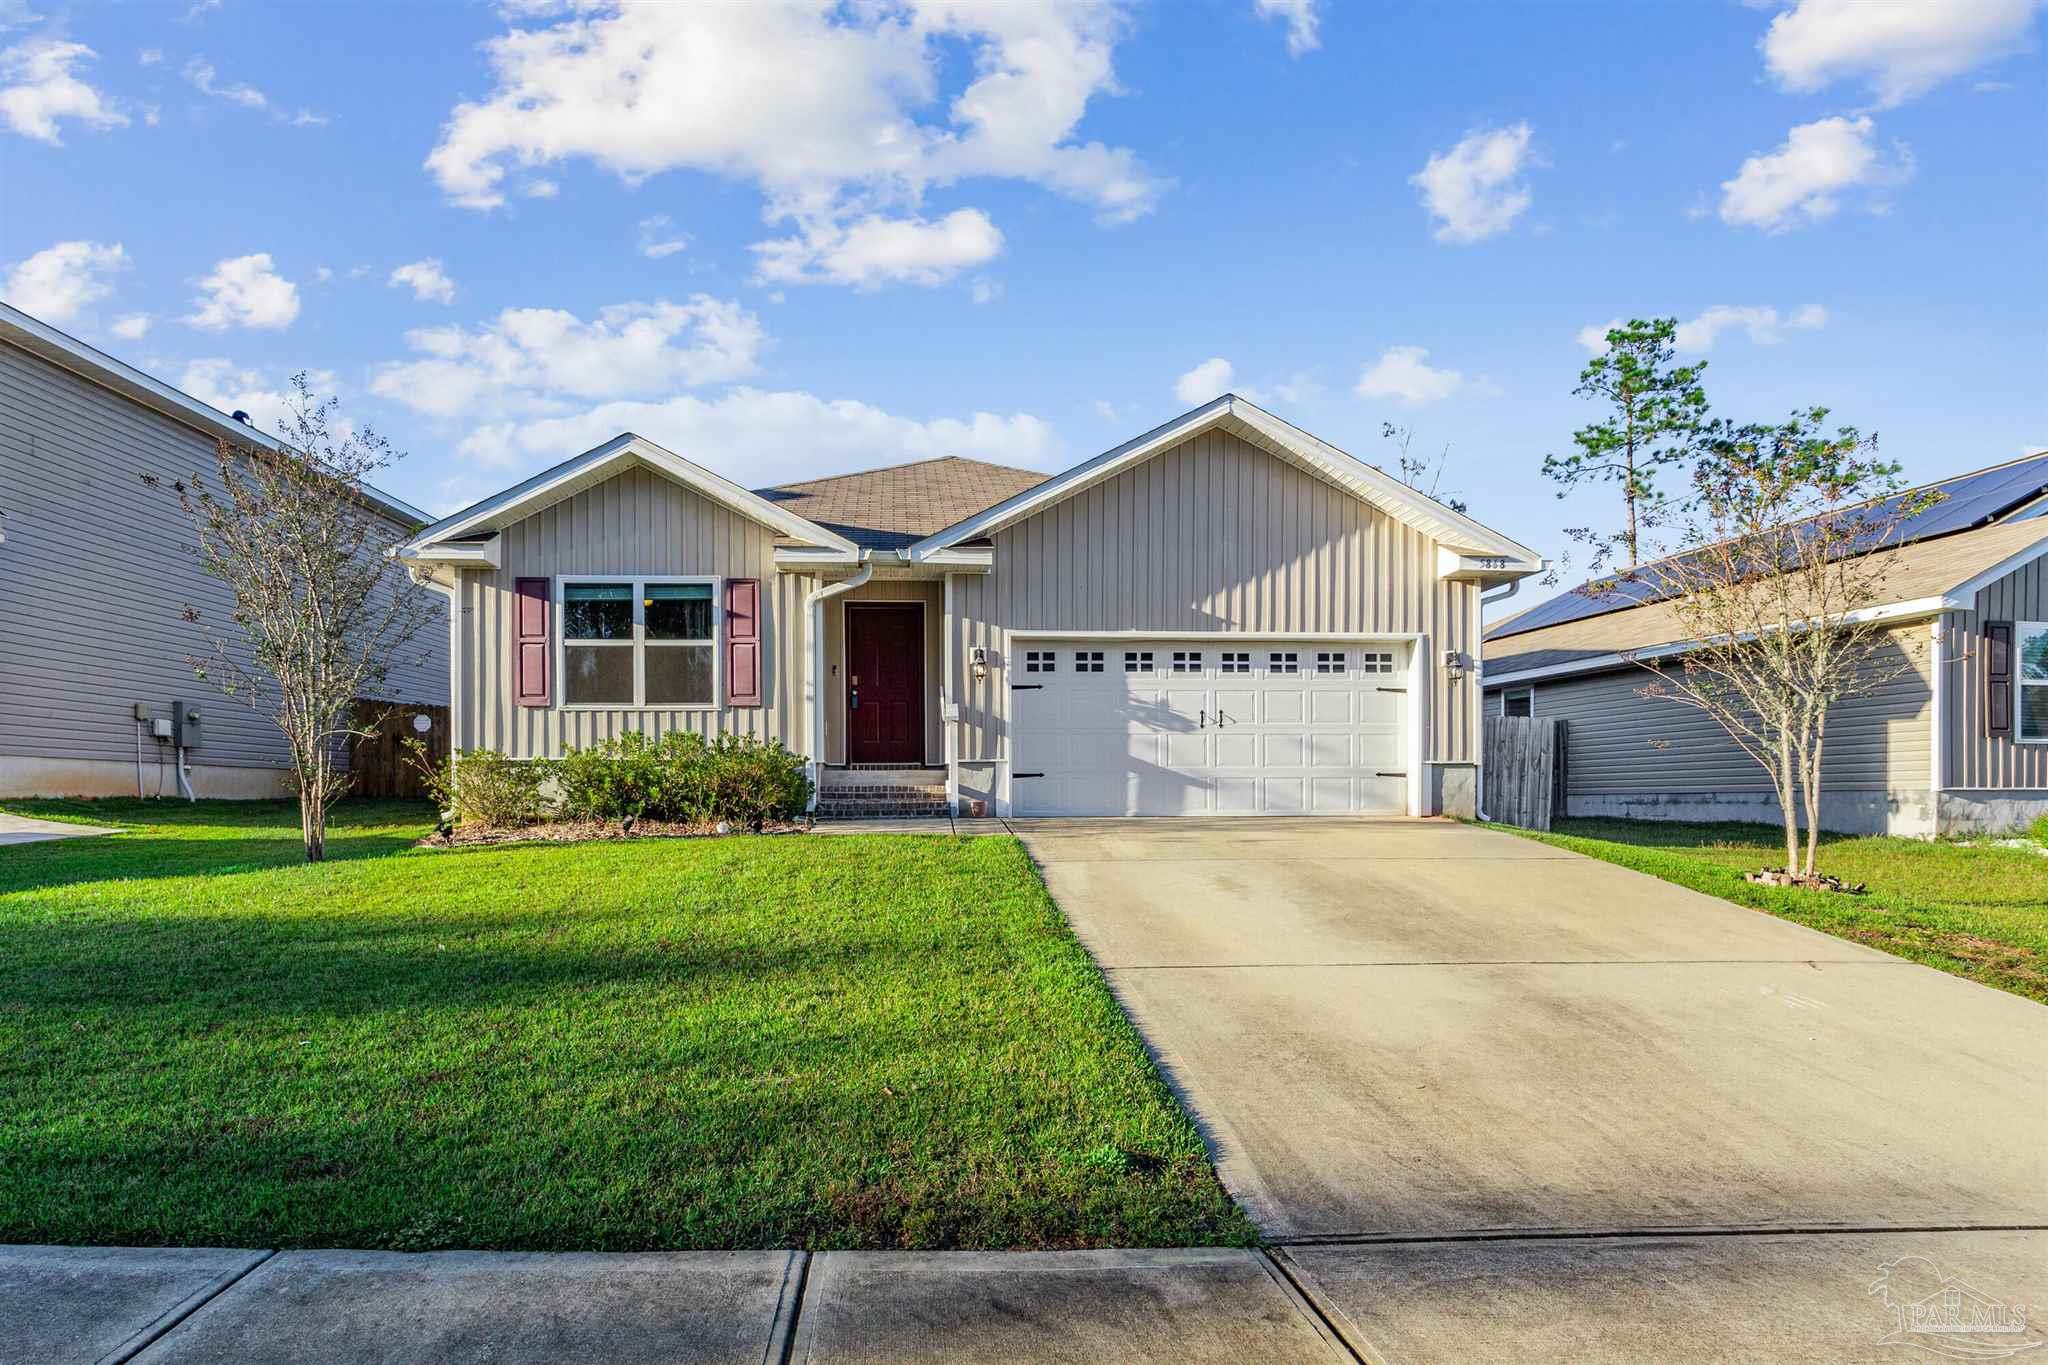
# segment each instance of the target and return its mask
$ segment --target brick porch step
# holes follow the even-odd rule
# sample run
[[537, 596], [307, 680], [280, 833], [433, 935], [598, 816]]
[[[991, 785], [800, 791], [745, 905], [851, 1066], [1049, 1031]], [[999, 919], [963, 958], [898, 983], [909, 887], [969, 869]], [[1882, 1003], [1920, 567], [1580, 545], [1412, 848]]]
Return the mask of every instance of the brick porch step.
[[821, 799], [815, 811], [818, 820], [859, 819], [948, 819], [949, 813], [944, 802], [908, 801], [874, 801]]

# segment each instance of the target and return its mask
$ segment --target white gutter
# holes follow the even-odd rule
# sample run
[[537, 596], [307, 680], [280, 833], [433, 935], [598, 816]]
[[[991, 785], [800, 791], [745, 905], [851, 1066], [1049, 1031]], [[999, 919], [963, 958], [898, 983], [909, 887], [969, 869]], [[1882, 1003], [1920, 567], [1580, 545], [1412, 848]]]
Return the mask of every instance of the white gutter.
[[826, 688], [824, 638], [824, 604], [827, 599], [842, 595], [867, 583], [873, 575], [873, 565], [869, 562], [848, 579], [812, 590], [805, 598], [809, 627], [806, 644], [810, 693], [809, 738], [813, 792], [809, 809], [815, 810], [824, 761]]

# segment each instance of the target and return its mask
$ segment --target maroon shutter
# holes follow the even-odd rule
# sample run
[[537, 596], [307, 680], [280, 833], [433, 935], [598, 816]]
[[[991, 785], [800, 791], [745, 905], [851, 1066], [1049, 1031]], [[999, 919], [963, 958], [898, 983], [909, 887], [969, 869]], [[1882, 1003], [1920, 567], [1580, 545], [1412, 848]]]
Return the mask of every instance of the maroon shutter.
[[1985, 623], [1983, 629], [1986, 689], [1985, 710], [1987, 734], [1997, 736], [2009, 736], [2012, 728], [2013, 703], [2012, 658], [2013, 623], [2009, 621], [1991, 621]]
[[551, 704], [549, 621], [552, 581], [545, 577], [523, 577], [515, 580], [515, 594], [513, 661], [515, 704], [524, 707], [544, 707]]
[[760, 706], [762, 702], [759, 605], [760, 583], [759, 579], [728, 579], [725, 586], [727, 704], [734, 706]]

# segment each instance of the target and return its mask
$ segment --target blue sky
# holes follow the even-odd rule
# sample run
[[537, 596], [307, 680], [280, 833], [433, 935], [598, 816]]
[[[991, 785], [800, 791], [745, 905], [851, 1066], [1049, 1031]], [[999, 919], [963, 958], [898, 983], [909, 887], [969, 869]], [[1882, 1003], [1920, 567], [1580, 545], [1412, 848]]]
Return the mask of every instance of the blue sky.
[[2037, 0], [1342, 5], [1295, 0], [1077, 7], [989, 4], [610, 8], [603, 5], [80, 4], [0, 1], [0, 296], [210, 401], [272, 417], [287, 374], [302, 367], [409, 453], [385, 484], [433, 510], [450, 509], [630, 427], [750, 486], [952, 452], [1053, 470], [1111, 446], [1228, 386], [1364, 458], [1387, 462], [1381, 422], [1413, 427], [1418, 448], [1451, 447], [1446, 483], [1486, 522], [1548, 551], [1607, 507], [1597, 494], [1557, 502], [1538, 467], [1592, 413], [1569, 393], [1588, 352], [1580, 334], [1620, 315], [1677, 315], [1718, 413], [1746, 420], [1824, 403], [1926, 478], [2004, 460], [2048, 442], [2043, 306], [2048, 300], [2048, 116]]

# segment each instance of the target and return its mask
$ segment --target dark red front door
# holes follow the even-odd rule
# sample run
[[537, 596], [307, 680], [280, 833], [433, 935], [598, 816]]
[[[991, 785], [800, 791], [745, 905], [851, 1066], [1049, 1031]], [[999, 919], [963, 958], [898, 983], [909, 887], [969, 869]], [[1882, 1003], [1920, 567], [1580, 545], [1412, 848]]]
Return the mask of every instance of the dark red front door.
[[924, 761], [924, 625], [922, 604], [848, 604], [846, 609], [847, 757], [848, 763], [918, 763]]

